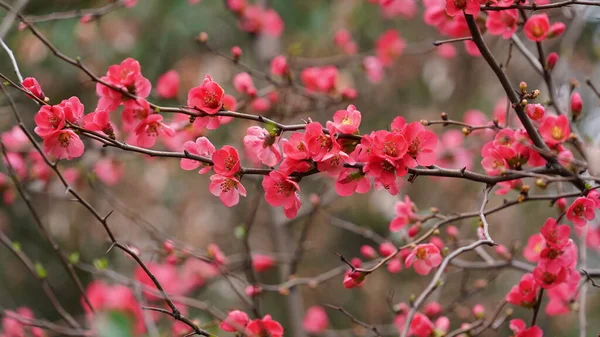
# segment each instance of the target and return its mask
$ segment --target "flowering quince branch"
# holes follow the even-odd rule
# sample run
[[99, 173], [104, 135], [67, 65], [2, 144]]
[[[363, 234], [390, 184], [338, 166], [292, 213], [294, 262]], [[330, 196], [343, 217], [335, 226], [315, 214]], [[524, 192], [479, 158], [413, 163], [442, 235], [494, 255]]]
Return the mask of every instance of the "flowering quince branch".
[[324, 306], [331, 309], [336, 310], [347, 316], [351, 321], [372, 331], [377, 337], [381, 337], [382, 336], [380, 332], [378, 330], [376, 326], [368, 324], [355, 318], [354, 316], [345, 309], [339, 306], [337, 306], [329, 304], [324, 304]]
[[466, 252], [473, 250], [482, 245], [493, 245], [493, 241], [487, 240], [479, 240], [469, 245], [460, 248], [452, 252], [442, 261], [428, 286], [425, 289], [412, 304], [410, 310], [407, 315], [400, 337], [404, 337], [408, 336], [411, 324], [416, 313], [423, 302], [432, 294], [435, 289], [441, 285], [439, 281], [442, 277], [448, 264], [456, 257]]
[[[424, 303], [436, 290], [441, 295], [444, 283], [454, 274], [464, 272], [460, 304], [472, 294], [464, 290], [472, 269], [490, 270], [489, 283], [506, 267], [525, 273], [488, 320], [483, 305], [473, 306], [474, 319], [449, 335], [479, 335], [489, 328], [497, 329], [510, 315], [498, 318], [506, 303], [533, 309], [531, 328], [521, 320], [509, 321], [515, 337], [540, 337], [543, 331], [535, 325], [545, 293], [548, 298], [547, 315], [569, 310], [563, 297], [569, 292], [575, 301], [581, 276], [577, 269], [577, 247], [570, 237], [571, 227], [559, 223], [564, 216], [583, 237], [579, 251], [581, 268], [587, 268], [586, 252], [587, 229], [600, 203], [596, 177], [588, 176], [586, 155], [575, 124], [583, 106], [581, 96], [573, 91], [570, 102], [571, 121], [558, 105], [551, 72], [558, 54], [545, 55], [541, 41], [565, 30], [562, 22], [551, 25], [547, 13], [528, 16], [526, 12], [575, 5], [599, 5], [575, 0], [542, 5], [505, 1], [483, 5], [478, 0], [448, 1], [444, 4], [425, 3], [426, 11], [438, 10], [425, 21], [441, 17], [463, 27], [461, 34], [442, 32], [454, 38], [437, 42], [441, 50], [463, 40], [470, 54], [480, 53], [496, 75], [508, 98], [503, 116], [495, 114], [493, 122], [452, 120], [444, 112], [440, 119], [408, 123], [400, 115], [386, 128], [365, 134], [358, 131], [363, 117], [354, 105], [336, 111], [325, 125], [310, 119], [296, 125], [275, 121], [298, 112], [285, 98], [276, 109], [265, 108], [291, 92], [307, 98], [324, 110], [357, 95], [356, 89], [340, 92], [337, 66], [308, 67], [301, 71], [296, 82], [294, 59], [280, 55], [272, 59], [270, 73], [240, 63], [243, 51], [235, 45], [230, 57], [208, 45], [208, 34], [202, 32], [196, 40], [243, 70], [232, 79], [234, 89], [243, 96], [241, 105], [207, 74], [202, 84], [189, 90], [186, 104], [174, 107], [158, 105], [147, 100], [153, 85], [142, 75], [140, 62], [130, 58], [109, 67], [105, 76], [98, 76], [78, 58], [66, 56], [31, 23], [79, 16], [84, 12], [56, 13], [41, 17], [26, 17], [1, 0], [0, 6], [16, 16], [57, 58], [81, 70], [95, 83], [99, 106], [88, 115], [77, 96], [52, 105], [35, 78], [23, 78], [11, 50], [3, 43], [19, 80], [17, 84], [1, 73], [0, 77], [39, 104], [34, 132], [44, 140], [41, 147], [22, 121], [11, 99], [18, 131], [33, 151], [10, 150], [14, 131], [3, 133], [0, 142], [14, 186], [2, 184], [4, 195], [15, 188], [21, 193], [47, 240], [54, 243], [24, 193], [27, 172], [19, 174], [27, 164], [20, 157], [32, 153], [65, 188], [102, 225], [111, 242], [107, 253], [116, 246], [137, 263], [134, 281], [105, 269], [104, 274], [128, 286], [92, 282], [87, 290], [118, 294], [130, 299], [126, 312], [135, 317], [139, 334], [152, 328], [142, 320], [141, 308], [173, 318], [177, 336], [211, 335], [188, 317], [187, 306], [201, 309], [220, 321], [220, 330], [252, 336], [283, 337], [284, 326], [260, 310], [261, 292], [269, 291], [287, 295], [294, 335], [318, 334], [327, 328], [327, 315], [321, 307], [308, 309], [302, 325], [298, 307], [299, 285], [313, 287], [342, 274], [344, 288], [363, 287], [367, 276], [385, 265], [390, 273], [397, 273], [405, 266], [424, 276], [436, 268], [432, 281], [409, 306], [393, 306], [401, 336], [429, 337], [447, 335], [451, 324], [447, 316], [440, 316], [434, 325], [429, 319], [443, 312], [440, 304]], [[245, 175], [259, 175], [253, 201], [248, 202], [249, 221], [239, 227], [243, 250], [234, 264], [214, 243], [208, 246], [206, 256], [166, 239], [159, 255], [166, 263], [144, 262], [138, 249], [119, 242], [107, 222], [109, 215], [103, 216], [78, 193], [54, 160], [70, 160], [84, 155], [84, 139], [88, 143], [156, 157], [178, 158], [181, 169], [211, 174], [208, 191], [228, 207], [235, 206], [248, 193], [242, 183]], [[313, 208], [303, 213], [304, 221], [296, 246], [292, 248], [290, 222], [271, 221], [277, 252], [286, 254], [285, 260], [252, 252], [249, 239], [257, 217], [262, 188], [268, 205], [282, 208], [286, 218], [299, 220], [301, 184], [312, 183], [316, 174], [335, 178], [334, 190], [340, 197], [370, 192], [371, 185], [397, 196], [404, 176], [412, 184], [418, 176], [446, 177], [485, 184], [483, 200], [477, 211], [444, 214], [434, 207], [422, 214], [408, 196], [396, 202], [390, 226], [390, 238], [401, 237], [403, 245], [392, 243], [387, 238], [330, 214], [312, 195]], [[318, 213], [325, 214], [331, 224], [379, 243], [379, 252], [366, 244], [359, 251], [368, 261], [338, 255], [344, 264], [313, 277], [296, 278], [313, 222]], [[560, 217], [548, 219], [539, 232], [530, 237], [523, 253], [527, 263], [513, 258], [517, 244], [508, 249], [490, 238], [487, 215], [533, 200], [546, 200], [559, 209]], [[541, 92], [528, 90], [524, 82], [515, 91], [506, 73], [512, 49], [504, 66], [498, 63], [486, 45], [478, 25], [483, 9], [487, 33], [509, 38], [542, 75], [557, 116], [547, 114], [545, 105], [533, 103]], [[184, 296], [167, 278], [173, 275], [205, 285], [194, 275], [203, 273], [222, 276], [255, 317], [236, 309], [220, 316], [211, 305]], [[274, 10], [240, 0], [227, 0], [224, 5], [234, 14], [241, 29], [251, 34], [280, 35], [284, 23]], [[375, 42], [374, 52], [358, 54], [369, 81], [376, 82], [407, 47], [397, 30], [387, 30]], [[252, 166], [243, 166], [240, 151], [229, 144], [217, 149], [201, 131], [214, 129], [235, 119], [257, 122], [246, 130], [242, 145]], [[462, 136], [494, 135], [480, 150], [485, 174], [467, 169], [467, 163], [450, 167], [440, 147], [453, 157], [460, 156]], [[166, 99], [178, 99], [178, 74], [169, 71], [158, 79], [157, 96]], [[458, 237], [458, 229], [450, 224], [465, 219], [479, 219], [478, 241]], [[536, 185], [542, 189], [556, 182], [558, 195], [529, 195], [530, 188], [520, 178], [536, 178]], [[339, 32], [334, 43], [350, 55], [359, 52], [349, 33]], [[279, 262], [279, 284], [261, 284], [258, 273], [271, 267]], [[82, 15], [83, 23], [105, 14], [104, 8], [136, 5], [134, 0], [115, 2]], [[516, 190], [519, 197], [486, 210], [493, 188], [498, 196]], [[539, 59], [535, 59], [514, 33], [520, 24], [527, 38], [536, 43]], [[380, 328], [357, 320], [342, 307], [330, 306], [380, 337]], [[441, 141], [426, 125], [459, 126], [463, 130], [448, 130]], [[580, 296], [580, 334], [585, 334], [585, 280]], [[167, 307], [151, 306], [134, 297], [132, 287], [152, 301], [164, 301]], [[458, 256], [473, 250], [483, 261], [465, 261]], [[114, 124], [110, 116], [123, 105], [122, 123]], [[563, 193], [562, 181], [570, 182], [580, 191]], [[271, 84], [257, 90], [252, 77], [262, 78]], [[374, 1], [385, 11], [397, 0]], [[246, 293], [252, 302], [238, 292], [235, 281], [247, 286]], [[450, 242], [447, 248], [439, 235], [444, 225]], [[169, 151], [153, 150], [157, 140], [163, 140]], [[93, 316], [90, 302], [83, 293], [86, 315]], [[174, 145], [168, 141], [184, 134], [186, 143]], [[509, 120], [511, 106], [523, 127]], [[484, 245], [494, 246], [499, 261], [484, 249]], [[575, 159], [567, 144], [576, 148], [583, 160]], [[79, 323], [68, 316], [62, 317], [75, 329]], [[64, 264], [66, 256], [53, 244]], [[588, 270], [587, 277], [600, 274], [597, 270]], [[180, 276], [178, 270], [180, 259], [185, 259]], [[449, 265], [458, 269], [445, 275]], [[117, 130], [132, 137], [126, 139]], [[73, 272], [68, 260], [65, 267]], [[251, 108], [256, 114], [243, 112]]]

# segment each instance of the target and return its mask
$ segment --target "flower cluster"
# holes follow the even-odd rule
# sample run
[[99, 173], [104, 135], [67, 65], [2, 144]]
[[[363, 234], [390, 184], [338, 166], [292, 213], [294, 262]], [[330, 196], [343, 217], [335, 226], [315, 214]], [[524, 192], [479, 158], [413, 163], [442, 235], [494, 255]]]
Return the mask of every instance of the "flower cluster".
[[573, 241], [569, 237], [572, 230], [566, 225], [557, 224], [556, 219], [548, 218], [542, 227], [539, 234], [534, 234], [529, 240], [524, 255], [527, 260], [537, 263], [537, 267], [530, 273], [524, 274], [518, 285], [513, 287], [506, 297], [507, 302], [515, 305], [532, 308], [538, 299], [537, 295], [540, 288], [548, 289], [547, 293], [550, 299], [546, 307], [547, 314], [552, 315], [569, 313], [569, 302], [574, 295], [581, 276], [576, 269], [577, 259], [577, 249]]
[[219, 326], [221, 330], [228, 332], [241, 332], [251, 337], [269, 336], [270, 337], [282, 337], [284, 333], [284, 329], [280, 323], [272, 319], [271, 315], [266, 315], [261, 319], [250, 320], [248, 316], [245, 312], [238, 310], [233, 310], [228, 313], [226, 319], [222, 321]]

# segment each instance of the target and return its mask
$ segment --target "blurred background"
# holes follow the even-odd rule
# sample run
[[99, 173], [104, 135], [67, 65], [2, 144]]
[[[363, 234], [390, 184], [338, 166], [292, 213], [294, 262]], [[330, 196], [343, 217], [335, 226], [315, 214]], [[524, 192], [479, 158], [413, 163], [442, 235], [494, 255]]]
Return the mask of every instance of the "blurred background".
[[[323, 123], [352, 103], [362, 112], [361, 133], [387, 128], [395, 116], [403, 116], [407, 121], [436, 120], [443, 111], [452, 119], [462, 121], [469, 110], [479, 110], [490, 120], [504, 113], [503, 91], [485, 62], [466, 53], [462, 42], [455, 43], [457, 56], [444, 58], [431, 42], [446, 38], [423, 22], [422, 3], [417, 2], [415, 15], [384, 16], [379, 6], [364, 0], [271, 0], [266, 3], [281, 15], [286, 27], [281, 38], [249, 34], [239, 29], [235, 15], [226, 9], [223, 1], [205, 0], [193, 5], [184, 0], [141, 0], [133, 8], [119, 8], [87, 24], [77, 18], [40, 22], [35, 25], [64, 54], [79, 58], [97, 74], [103, 75], [108, 67], [132, 56], [142, 64], [142, 74], [154, 84], [150, 100], [165, 106], [184, 106], [187, 92], [209, 74], [240, 102], [244, 99], [232, 86], [232, 77], [244, 70], [194, 40], [200, 32], [208, 33], [210, 48], [228, 55], [235, 44], [243, 49], [242, 64], [267, 73], [270, 59], [281, 54], [288, 55], [295, 80], [303, 67], [332, 64], [340, 69], [336, 87], [357, 89], [357, 99], [310, 100], [281, 88], [278, 101], [264, 114], [291, 125], [310, 118]], [[208, 177], [180, 169], [178, 159], [152, 158], [86, 143], [86, 153], [81, 159], [59, 163], [60, 170], [74, 176], [73, 185], [102, 215], [114, 210], [108, 223], [120, 241], [138, 249], [143, 261], [165, 262], [164, 241], [171, 238], [178, 248], [205, 254], [207, 245], [215, 242], [228, 257], [232, 282], [218, 274], [186, 296], [209, 302], [224, 312], [245, 307], [229, 284], [243, 292], [246, 286], [243, 270], [243, 229], [257, 209], [249, 241], [253, 252], [275, 257], [277, 266], [257, 275], [262, 284], [277, 285], [287, 280], [288, 266], [305, 227], [309, 225], [296, 277], [315, 277], [341, 265], [337, 252], [349, 258], [360, 257], [359, 247], [366, 244], [377, 248], [384, 239], [401, 245], [406, 240], [405, 232], [391, 234], [388, 228], [396, 202], [408, 195], [424, 215], [434, 206], [444, 214], [479, 210], [483, 186], [473, 182], [423, 177], [404, 183], [400, 194], [392, 197], [384, 190], [342, 198], [333, 193], [334, 180], [323, 175], [311, 176], [301, 181], [303, 206], [297, 219], [286, 220], [282, 211], [265, 204], [259, 178], [243, 177], [249, 195], [231, 210], [208, 192]], [[261, 310], [284, 324], [287, 336], [300, 337], [302, 328], [293, 324], [311, 305], [340, 305], [362, 321], [387, 328], [385, 335], [398, 335], [393, 325], [394, 315], [387, 302], [393, 292], [392, 303], [407, 302], [412, 294], [420, 294], [431, 276], [420, 277], [410, 268], [394, 274], [382, 268], [368, 277], [365, 287], [349, 290], [343, 288], [341, 274], [315, 286], [300, 285], [288, 295], [269, 290], [260, 295]], [[34, 206], [66, 254], [77, 253], [84, 270], [76, 271], [85, 284], [106, 276], [90, 271], [107, 269], [132, 278], [135, 262], [116, 249], [106, 254], [109, 245], [103, 228], [79, 203], [73, 202], [52, 174], [49, 184], [30, 179], [24, 182]], [[563, 21], [569, 27], [563, 37], [545, 42], [547, 52], [556, 51], [562, 56], [553, 74], [560, 91], [561, 104], [566, 107], [571, 79], [579, 81], [584, 103], [584, 118], [578, 123], [583, 136], [594, 145], [600, 131], [597, 96], [584, 84], [587, 77], [599, 82], [600, 29], [597, 24], [600, 11], [593, 7], [549, 10], [552, 20]], [[18, 30], [15, 23], [4, 39], [13, 50], [24, 77], [36, 76], [52, 103], [77, 95], [84, 104], [86, 114], [96, 109], [95, 85], [83, 72], [59, 59], [27, 30]], [[47, 271], [48, 279], [68, 311], [78, 318], [84, 315], [78, 292], [39, 230], [20, 197], [1, 206], [0, 229]], [[472, 320], [469, 308], [478, 303], [485, 305], [489, 315], [523, 273], [513, 270], [463, 271], [450, 267], [443, 287], [429, 298], [443, 304], [454, 303], [459, 293], [482, 288], [447, 312], [456, 329], [459, 322]], [[0, 248], [0, 305], [8, 310], [27, 305], [38, 317], [53, 321], [61, 320], [39, 286], [7, 248]], [[488, 216], [494, 239], [512, 249], [516, 259], [523, 260], [522, 249], [531, 234], [538, 232], [545, 219], [560, 214], [545, 201], [528, 203]], [[435, 125], [429, 128], [440, 136], [440, 166], [481, 171], [479, 150], [487, 136], [483, 131], [464, 137], [458, 127]], [[385, 70], [381, 83], [368, 82], [362, 64], [363, 56], [372, 55], [376, 39], [387, 29], [397, 29], [407, 44], [402, 56]], [[29, 17], [106, 5], [107, 1], [30, 0], [22, 11]], [[515, 48], [506, 72], [514, 85], [525, 80], [531, 89], [539, 88], [544, 101], [548, 96], [541, 78]], [[217, 129], [203, 132], [218, 147], [227, 144], [243, 149], [242, 140], [251, 121], [235, 120]], [[542, 312], [538, 324], [551, 336], [577, 336], [577, 313], [550, 318]], [[158, 76], [175, 69], [182, 78], [177, 99], [160, 99], [154, 90]], [[111, 186], [97, 176], [94, 166], [102, 157], [118, 161], [125, 172], [121, 180]], [[369, 335], [369, 331], [358, 328], [342, 313], [327, 309], [330, 325], [327, 334], [340, 329], [344, 334]], [[588, 291], [588, 336], [600, 332], [598, 289]], [[358, 46], [358, 55], [346, 55], [333, 42], [336, 31], [346, 28]], [[16, 91], [10, 91], [31, 131], [37, 105]], [[498, 59], [505, 63], [509, 53], [509, 41], [488, 35], [484, 36]], [[8, 131], [16, 124], [6, 98], [0, 100], [0, 132]], [[456, 222], [461, 239], [476, 239], [477, 219]], [[214, 333], [224, 334], [210, 323], [214, 318], [201, 310], [190, 308], [188, 314]], [[590, 239], [588, 267], [600, 266], [598, 239]], [[551, 194], [570, 188], [556, 184], [542, 190], [530, 178], [531, 194]], [[8, 56], [1, 52], [0, 72], [14, 79]], [[488, 208], [516, 198], [518, 191], [492, 198]], [[444, 141], [445, 133], [458, 132], [462, 147]], [[342, 226], [374, 231], [373, 241]], [[486, 331], [483, 335], [510, 335], [506, 323], [497, 331]], [[320, 196], [320, 210], [313, 212], [310, 194]], [[260, 76], [253, 78], [258, 90], [271, 85]], [[515, 316], [529, 320], [530, 312], [515, 307]], [[157, 322], [162, 332], [171, 322], [164, 317]], [[594, 151], [590, 163], [593, 172], [600, 156]], [[588, 233], [599, 236], [595, 222]], [[529, 49], [535, 52], [534, 45], [522, 39]], [[492, 248], [483, 248], [498, 260]], [[254, 113], [247, 104], [243, 112]], [[161, 335], [171, 335], [167, 327]], [[478, 259], [475, 254], [464, 259]]]

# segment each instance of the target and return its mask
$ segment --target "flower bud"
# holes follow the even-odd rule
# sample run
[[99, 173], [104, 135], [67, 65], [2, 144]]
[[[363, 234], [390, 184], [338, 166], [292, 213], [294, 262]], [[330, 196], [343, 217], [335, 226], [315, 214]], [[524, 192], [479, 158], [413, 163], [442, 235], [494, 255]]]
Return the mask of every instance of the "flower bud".
[[204, 43], [208, 42], [209, 38], [209, 35], [205, 32], [201, 32], [197, 37], [197, 41]]
[[553, 70], [555, 66], [559, 59], [559, 55], [555, 52], [551, 52], [547, 57], [547, 59], [546, 61], [548, 70]]
[[409, 228], [408, 232], [408, 236], [412, 238], [416, 236], [420, 232], [421, 228], [421, 223], [416, 223]]
[[582, 110], [583, 106], [582, 99], [579, 93], [577, 92], [573, 92], [570, 99], [570, 106], [573, 120], [577, 120]]
[[243, 53], [241, 48], [240, 47], [236, 45], [231, 48], [232, 59], [233, 57], [234, 62], [237, 62]]
[[168, 254], [172, 253], [174, 249], [174, 245], [173, 241], [169, 240], [167, 240], [163, 242], [163, 248], [167, 254]]
[[522, 93], [526, 93], [527, 89], [527, 83], [525, 82], [520, 82], [519, 85], [519, 87]]
[[473, 313], [476, 318], [477, 319], [481, 319], [483, 318], [485, 313], [485, 309], [483, 305], [479, 304], [476, 304], [472, 309]]
[[566, 30], [566, 26], [565, 24], [561, 22], [557, 22], [557, 23], [552, 24], [549, 31], [549, 36], [550, 38], [559, 36]]

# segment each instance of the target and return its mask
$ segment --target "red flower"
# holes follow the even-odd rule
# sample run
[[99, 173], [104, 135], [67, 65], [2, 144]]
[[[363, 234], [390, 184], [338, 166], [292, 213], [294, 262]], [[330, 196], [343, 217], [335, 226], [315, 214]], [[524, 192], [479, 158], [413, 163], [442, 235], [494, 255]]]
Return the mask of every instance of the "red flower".
[[246, 327], [249, 322], [249, 318], [246, 313], [239, 310], [233, 310], [228, 313], [226, 319], [222, 321], [219, 326], [221, 330], [228, 332], [233, 332], [242, 331]]
[[265, 199], [271, 206], [276, 207], [283, 206], [286, 217], [291, 218], [295, 217], [301, 204], [299, 196], [297, 192], [300, 190], [299, 185], [288, 176], [278, 171], [271, 171], [268, 175], [264, 176], [262, 183], [263, 188], [265, 191]]
[[276, 337], [283, 337], [284, 330], [280, 323], [272, 319], [270, 315], [266, 315], [261, 319], [256, 319], [252, 321], [247, 325], [246, 330], [249, 337], [257, 337], [261, 336]]
[[414, 268], [417, 273], [421, 275], [426, 275], [434, 268], [440, 265], [442, 261], [442, 257], [439, 249], [436, 245], [428, 243], [430, 244], [423, 244], [417, 245], [406, 259], [405, 262], [407, 268], [414, 264]]
[[136, 141], [138, 146], [142, 147], [147, 148], [154, 146], [156, 139], [159, 135], [163, 137], [175, 137], [175, 131], [161, 121], [163, 121], [163, 116], [156, 114], [151, 114], [143, 120], [138, 124], [134, 131], [136, 136], [137, 136]]
[[166, 99], [171, 99], [177, 97], [180, 85], [180, 77], [176, 70], [170, 70], [159, 77], [157, 81], [157, 85], [156, 90], [159, 97]]
[[479, 0], [446, 0], [446, 13], [450, 16], [455, 16], [463, 10], [466, 14], [477, 15], [480, 10], [480, 5]]
[[222, 149], [216, 151], [212, 154], [212, 158], [214, 165], [214, 169], [217, 174], [227, 177], [232, 177], [237, 174], [241, 167], [239, 155], [236, 149], [230, 146], [226, 145], [221, 148]]
[[67, 129], [56, 131], [46, 136], [43, 141], [43, 149], [46, 154], [54, 156], [57, 159], [65, 159], [70, 160], [81, 156], [84, 151], [84, 145], [79, 136], [74, 131]]
[[547, 14], [537, 14], [531, 16], [527, 21], [524, 26], [524, 30], [525, 34], [530, 40], [538, 42], [543, 41], [547, 37], [549, 33], [550, 27], [549, 19]]
[[23, 79], [22, 86], [29, 91], [33, 95], [41, 100], [45, 100], [45, 96], [40, 84], [38, 82], [35, 78], [31, 77], [26, 77], [28, 78]]
[[188, 93], [187, 105], [191, 107], [202, 111], [208, 114], [214, 114], [221, 110], [223, 103], [224, 90], [218, 83], [214, 82], [210, 76], [206, 74], [204, 81], [200, 86], [192, 88]]
[[308, 308], [303, 320], [303, 324], [304, 330], [312, 334], [316, 334], [321, 332], [327, 328], [329, 323], [327, 315], [324, 309], [320, 306], [312, 306]]
[[405, 41], [400, 37], [400, 33], [396, 30], [388, 30], [381, 34], [375, 43], [375, 51], [377, 56], [385, 66], [390, 66], [393, 62], [393, 61], [401, 56], [406, 46]]
[[246, 190], [239, 180], [232, 176], [224, 176], [217, 174], [215, 174], [210, 177], [211, 181], [209, 185], [209, 189], [210, 193], [216, 196], [219, 196], [221, 201], [224, 205], [228, 207], [232, 207], [238, 204], [240, 195], [246, 197]]
[[529, 308], [533, 307], [536, 301], [538, 286], [535, 281], [534, 276], [530, 273], [528, 273], [523, 275], [518, 285], [513, 286], [509, 293], [507, 294], [505, 298], [507, 302], [512, 304]]
[[578, 197], [569, 207], [566, 212], [567, 219], [577, 226], [585, 226], [589, 220], [594, 219], [595, 215], [595, 210], [596, 206], [594, 200], [584, 197]]

